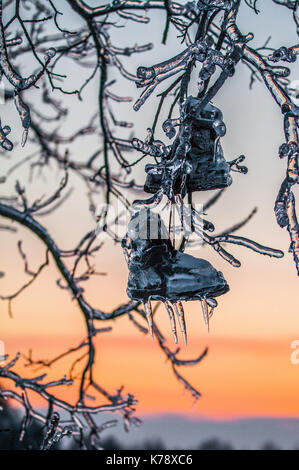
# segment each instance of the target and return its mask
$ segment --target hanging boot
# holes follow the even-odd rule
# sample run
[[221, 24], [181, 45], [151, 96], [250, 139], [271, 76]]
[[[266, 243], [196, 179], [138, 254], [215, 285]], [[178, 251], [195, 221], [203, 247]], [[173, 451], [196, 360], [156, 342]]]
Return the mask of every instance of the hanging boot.
[[157, 300], [163, 301], [169, 315], [175, 340], [176, 334], [174, 316], [174, 310], [177, 315], [184, 340], [186, 341], [186, 333], [184, 313], [181, 301], [198, 300], [202, 301], [202, 307], [206, 324], [208, 325], [209, 317], [217, 303], [214, 297], [224, 294], [229, 288], [221, 272], [214, 269], [208, 261], [178, 251], [172, 246], [167, 229], [161, 219], [160, 215], [146, 209], [135, 214], [130, 221], [127, 234], [122, 243], [127, 259], [129, 270], [129, 277], [127, 291], [128, 296], [133, 300], [138, 300], [144, 303], [150, 331], [152, 332], [152, 316], [150, 300]]
[[192, 171], [187, 179], [187, 187], [189, 191], [220, 189], [227, 187], [232, 183], [232, 179], [230, 175], [230, 164], [225, 160], [220, 142], [220, 137], [224, 136], [226, 132], [225, 124], [222, 119], [223, 117], [220, 109], [208, 103], [202, 111], [197, 111], [200, 100], [189, 96], [187, 103], [190, 109], [190, 118], [192, 121], [191, 148], [188, 156], [191, 160], [192, 164]]
[[[192, 123], [192, 127], [190, 143], [191, 147], [186, 156], [186, 160], [189, 164], [188, 173], [186, 176], [186, 192], [219, 189], [229, 186], [232, 182], [230, 171], [231, 167], [229, 163], [225, 160], [220, 142], [220, 137], [224, 136], [226, 131], [225, 125], [222, 120], [222, 113], [218, 108], [208, 103], [203, 110], [198, 111], [201, 100], [190, 96], [186, 101], [186, 119]], [[160, 164], [150, 164], [146, 165], [145, 170], [147, 174], [144, 190], [150, 193], [156, 193], [161, 187], [165, 178], [165, 173], [167, 168], [171, 167], [172, 163], [171, 155], [169, 160], [164, 159]], [[179, 195], [181, 188], [182, 175], [179, 175], [178, 181], [174, 181], [174, 192]]]

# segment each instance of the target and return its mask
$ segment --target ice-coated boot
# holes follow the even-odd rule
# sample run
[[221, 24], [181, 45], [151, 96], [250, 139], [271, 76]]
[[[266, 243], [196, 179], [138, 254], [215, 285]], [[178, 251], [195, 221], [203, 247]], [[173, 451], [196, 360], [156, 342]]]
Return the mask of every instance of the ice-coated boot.
[[152, 314], [150, 300], [157, 300], [163, 301], [170, 318], [174, 336], [177, 341], [175, 322], [173, 308], [177, 315], [185, 342], [186, 334], [184, 313], [181, 301], [201, 300], [205, 321], [207, 325], [213, 309], [218, 304], [214, 298], [227, 292], [229, 288], [221, 272], [216, 270], [208, 261], [178, 251], [172, 246], [167, 229], [161, 219], [160, 215], [146, 209], [135, 214], [130, 221], [127, 234], [122, 243], [127, 259], [129, 270], [127, 293], [132, 300], [138, 300], [144, 303], [150, 331], [152, 332]]
[[[220, 109], [209, 103], [201, 110], [198, 109], [201, 102], [199, 98], [189, 97], [186, 101], [186, 118], [191, 121], [192, 127], [190, 143], [191, 147], [186, 158], [190, 163], [192, 168], [186, 178], [186, 188], [187, 192], [220, 189], [227, 187], [233, 182], [230, 173], [231, 168], [229, 163], [225, 160], [220, 142], [220, 137], [224, 136], [226, 131], [225, 125], [222, 119], [223, 117]], [[164, 161], [156, 165], [152, 164], [146, 165], [147, 178], [144, 187], [145, 192], [155, 193], [160, 189], [163, 179], [164, 168], [170, 165], [169, 159], [166, 164]], [[177, 184], [173, 191], [180, 192], [180, 184]]]

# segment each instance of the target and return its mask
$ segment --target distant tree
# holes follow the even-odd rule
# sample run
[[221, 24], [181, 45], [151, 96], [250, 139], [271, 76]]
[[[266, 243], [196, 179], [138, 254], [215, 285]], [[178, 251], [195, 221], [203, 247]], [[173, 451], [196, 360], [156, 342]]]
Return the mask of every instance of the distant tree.
[[272, 450], [278, 450], [280, 449], [274, 442], [268, 441], [266, 442], [265, 442], [261, 448], [261, 450], [271, 451]]
[[142, 444], [142, 449], [147, 450], [164, 450], [166, 449], [165, 445], [161, 439], [157, 438], [156, 439], [148, 440], [144, 441], [143, 446]]
[[109, 437], [103, 439], [102, 444], [103, 449], [108, 450], [122, 450], [123, 448], [123, 447], [117, 438], [113, 436], [109, 436]]
[[[17, 411], [13, 408], [9, 407], [7, 403], [0, 399], [0, 409], [2, 408], [0, 416], [0, 450], [38, 450], [42, 444], [45, 434], [45, 430], [39, 422], [35, 420], [28, 420], [27, 416], [22, 417], [21, 411]], [[52, 448], [55, 449], [59, 449], [59, 444], [54, 444]]]
[[212, 438], [204, 441], [199, 445], [198, 449], [201, 450], [233, 450], [233, 446], [229, 443], [225, 441], [223, 441], [217, 438]]

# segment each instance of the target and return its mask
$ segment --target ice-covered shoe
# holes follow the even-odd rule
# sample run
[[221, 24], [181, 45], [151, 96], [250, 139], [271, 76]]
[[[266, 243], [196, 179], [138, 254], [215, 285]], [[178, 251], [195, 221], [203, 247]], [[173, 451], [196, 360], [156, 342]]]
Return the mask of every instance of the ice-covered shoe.
[[152, 332], [152, 317], [150, 300], [157, 300], [163, 301], [171, 320], [175, 340], [176, 334], [173, 308], [177, 314], [184, 339], [186, 340], [186, 334], [184, 314], [181, 301], [201, 300], [205, 320], [207, 324], [213, 309], [217, 304], [214, 298], [227, 292], [229, 288], [221, 272], [216, 270], [208, 261], [177, 251], [171, 244], [168, 232], [161, 219], [160, 215], [146, 209], [135, 214], [130, 221], [127, 234], [122, 243], [127, 259], [129, 270], [127, 293], [130, 298], [144, 303], [150, 330]]
[[[211, 104], [207, 104], [203, 110], [197, 110], [201, 101], [193, 97], [189, 97], [186, 102], [187, 117], [192, 123], [192, 130], [190, 143], [191, 147], [187, 155], [187, 160], [191, 165], [191, 170], [186, 178], [186, 188], [187, 192], [218, 189], [224, 188], [228, 186], [233, 182], [230, 173], [231, 167], [229, 163], [225, 160], [219, 138], [225, 135], [226, 130], [221, 110]], [[150, 164], [145, 167], [147, 174], [144, 190], [150, 193], [156, 193], [160, 188], [162, 184], [165, 165], [169, 165], [171, 161], [163, 162], [156, 165]], [[179, 193], [180, 189], [180, 181], [175, 184], [174, 192]]]

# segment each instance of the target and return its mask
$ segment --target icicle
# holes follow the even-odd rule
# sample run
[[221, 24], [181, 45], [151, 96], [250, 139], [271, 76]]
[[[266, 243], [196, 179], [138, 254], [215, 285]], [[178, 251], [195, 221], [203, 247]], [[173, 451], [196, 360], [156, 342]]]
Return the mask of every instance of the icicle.
[[166, 302], [163, 302], [169, 316], [170, 322], [174, 340], [177, 345], [178, 340], [177, 335], [176, 324], [174, 312], [171, 305], [168, 301], [164, 301]]
[[208, 307], [207, 303], [205, 299], [201, 299], [201, 304], [204, 320], [205, 323], [207, 327], [209, 333], [209, 316]]
[[148, 324], [148, 328], [150, 333], [153, 339], [153, 317], [151, 305], [150, 301], [146, 301], [148, 302], [144, 302], [144, 307]]
[[210, 320], [210, 319], [213, 315], [214, 311], [214, 307], [212, 307], [209, 312], [208, 316], [209, 320]]
[[182, 304], [180, 300], [177, 300], [179, 301], [173, 303], [173, 304], [176, 314], [177, 315], [180, 327], [183, 338], [185, 344], [187, 344], [187, 339], [186, 326], [184, 314], [184, 310]]

